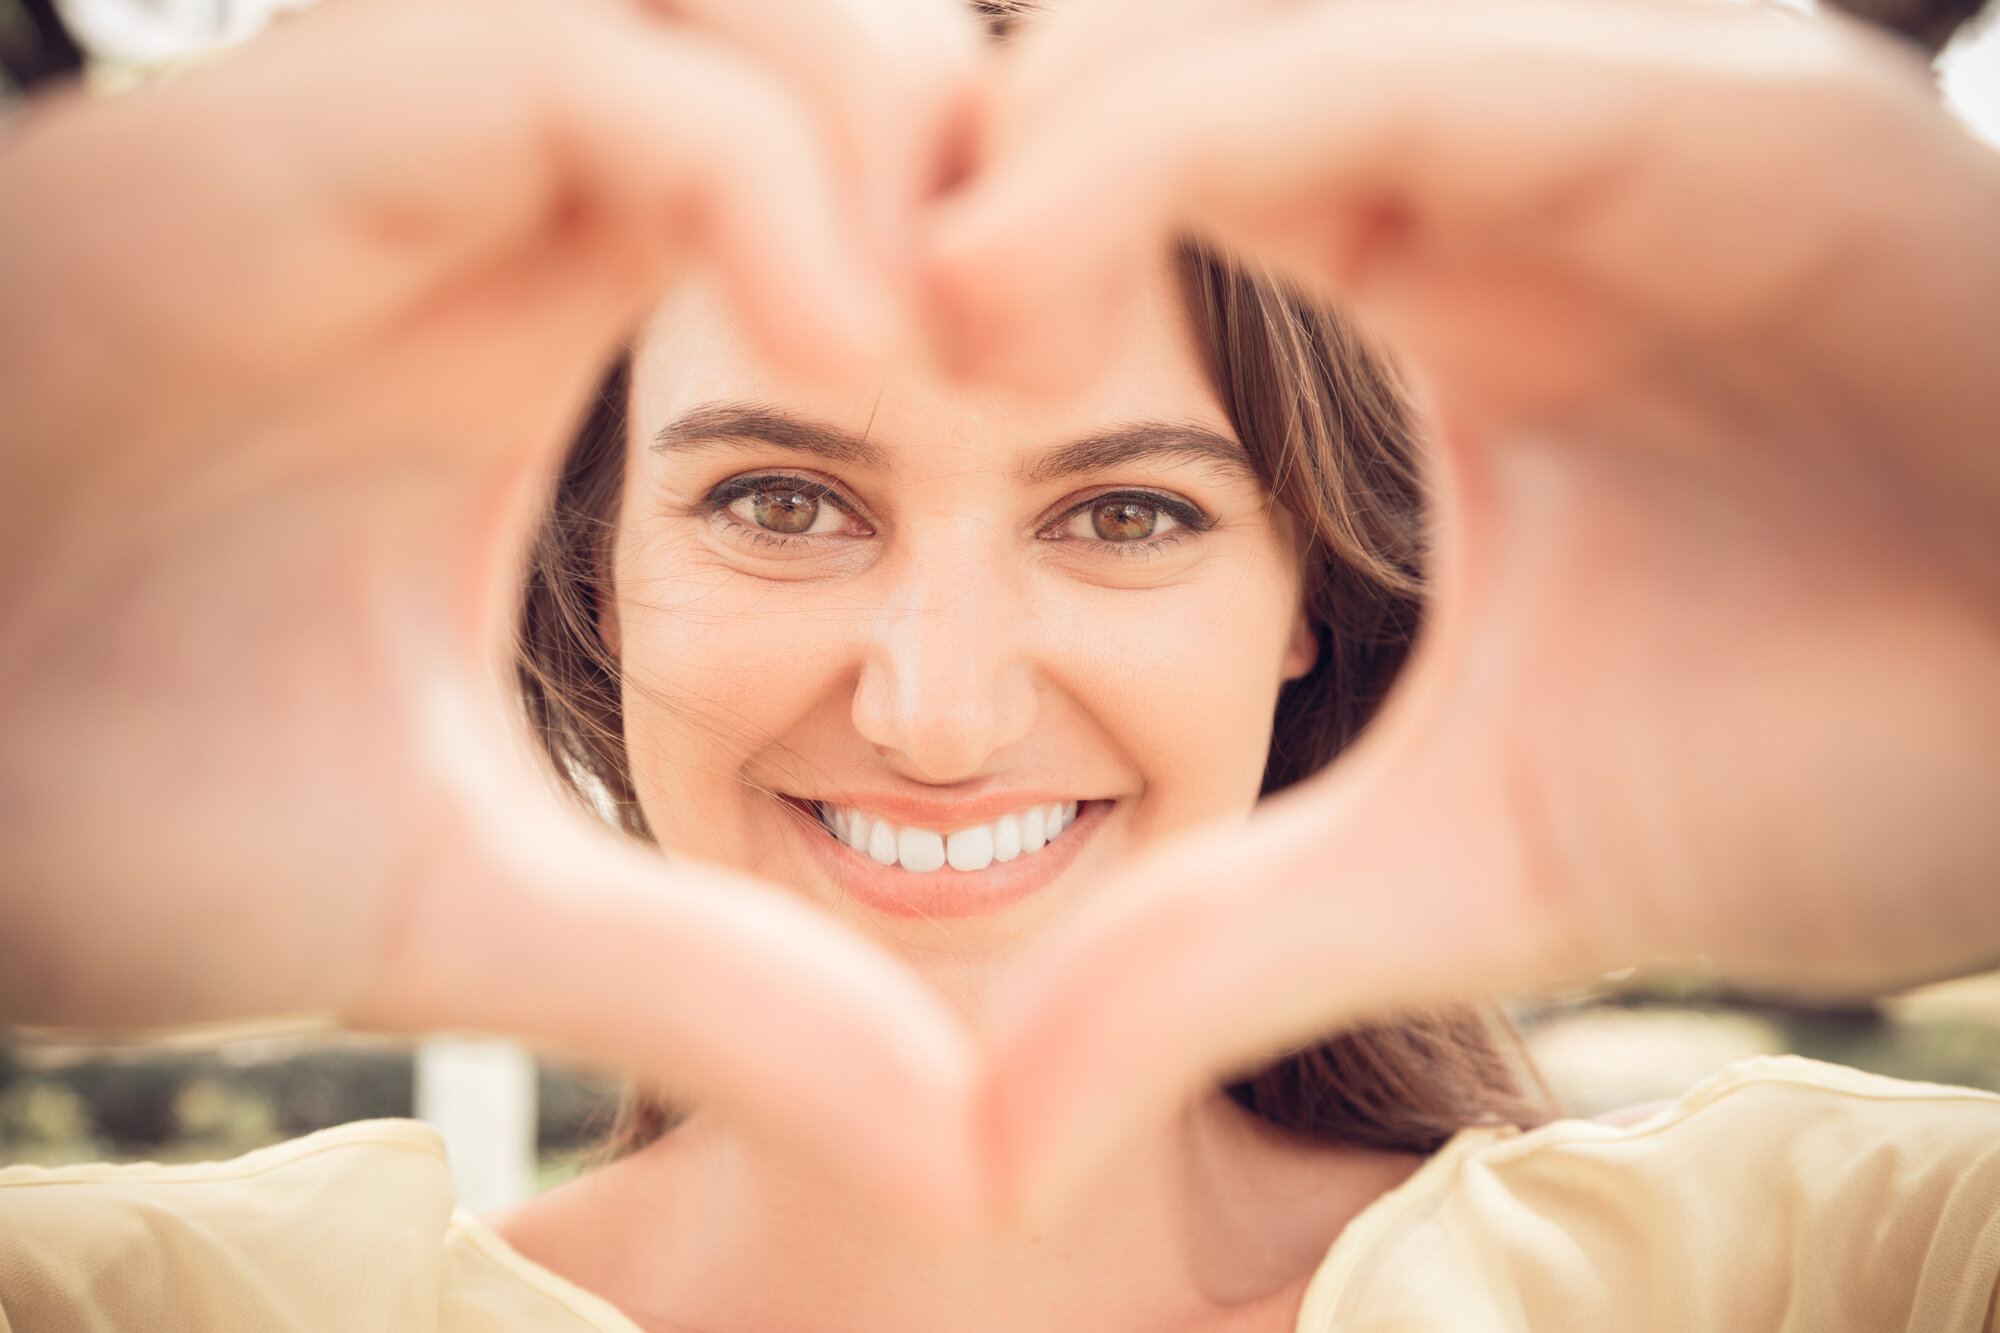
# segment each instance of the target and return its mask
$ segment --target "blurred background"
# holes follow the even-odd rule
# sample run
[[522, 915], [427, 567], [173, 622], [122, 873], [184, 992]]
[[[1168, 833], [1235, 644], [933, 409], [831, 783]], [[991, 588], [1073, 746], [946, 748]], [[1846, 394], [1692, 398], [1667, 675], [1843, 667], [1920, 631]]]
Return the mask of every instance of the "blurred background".
[[[615, 1076], [537, 1059], [507, 1042], [436, 1037], [413, 1046], [312, 1025], [204, 1031], [123, 1043], [93, 1042], [0, 1027], [0, 1166], [102, 1160], [184, 1161], [223, 1158], [333, 1125], [373, 1117], [417, 1115], [443, 1131], [464, 1205], [476, 1212], [498, 1207], [573, 1175], [608, 1133], [620, 1089]], [[1614, 974], [1594, 988], [1512, 1007], [1542, 1073], [1568, 1114], [1586, 1116], [1675, 1096], [1733, 1060], [1788, 1051], [1899, 1077], [2000, 1090], [2000, 972], [1874, 1002], [1836, 1008], [1800, 1007], [1736, 993], [1707, 976], [1642, 982]], [[302, 0], [0, 0], [0, 115], [26, 84], [84, 67], [93, 85], [108, 91], [172, 70], [245, 38]], [[2000, 146], [2000, 27], [1990, 21], [1961, 28], [1935, 61], [1942, 93], [1973, 130]], [[1930, 46], [1942, 42], [1975, 0], [1846, 0], [1849, 6], [1909, 28]]]
[[[436, 1037], [414, 1045], [306, 1025], [205, 1030], [123, 1044], [64, 1041], [56, 1034], [0, 1029], [0, 1166], [104, 1160], [186, 1161], [224, 1158], [331, 1125], [367, 1118], [417, 1115], [443, 1131], [464, 1206], [476, 1212], [496, 1208], [572, 1176], [607, 1136], [621, 1088], [615, 1075], [535, 1058], [507, 1042]], [[1701, 976], [1637, 984], [1613, 974], [1599, 987], [1512, 1006], [1542, 1074], [1567, 1113], [1584, 1117], [1676, 1096], [1729, 1063], [1752, 1056], [1790, 1052], [1905, 1078], [2000, 1090], [2000, 972], [1844, 1008], [1806, 1007], [1742, 995]]]
[[510, 1042], [440, 1037], [413, 1044], [310, 1024], [209, 1029], [123, 1042], [65, 1040], [61, 1034], [0, 1028], [0, 1167], [106, 1160], [180, 1162], [221, 1159], [334, 1125], [373, 1118], [418, 1116], [443, 1131], [462, 1205], [476, 1212], [500, 1207], [574, 1174], [609, 1131], [621, 1086], [614, 1076], [536, 1059]]

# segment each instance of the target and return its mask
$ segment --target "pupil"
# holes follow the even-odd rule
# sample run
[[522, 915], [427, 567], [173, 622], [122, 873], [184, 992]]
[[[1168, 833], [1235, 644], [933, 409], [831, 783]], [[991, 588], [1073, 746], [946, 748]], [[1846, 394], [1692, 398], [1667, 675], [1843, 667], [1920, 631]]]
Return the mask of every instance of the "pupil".
[[753, 516], [758, 525], [780, 534], [797, 534], [809, 532], [818, 517], [819, 501], [816, 497], [797, 491], [756, 492], [753, 498]]
[[1098, 538], [1109, 541], [1128, 541], [1141, 540], [1151, 536], [1156, 525], [1158, 512], [1154, 507], [1129, 500], [1117, 500], [1098, 504], [1093, 511], [1093, 528]]

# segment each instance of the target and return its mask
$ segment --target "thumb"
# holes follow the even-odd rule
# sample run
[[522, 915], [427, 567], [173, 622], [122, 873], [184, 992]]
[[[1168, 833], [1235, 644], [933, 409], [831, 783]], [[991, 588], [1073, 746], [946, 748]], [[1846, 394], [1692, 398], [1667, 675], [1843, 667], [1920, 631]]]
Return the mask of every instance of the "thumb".
[[[1330, 1030], [1401, 1005], [1467, 998], [1569, 965], [1549, 907], [1538, 899], [1505, 791], [1471, 766], [1411, 743], [1421, 737], [1392, 712], [1331, 772], [1265, 804], [1247, 826], [1208, 829], [1160, 849], [1099, 896], [1024, 966], [991, 1035], [993, 1077], [985, 1109], [998, 1160], [998, 1182], [1011, 1206], [1039, 1211], [1091, 1168], [1128, 1126], [1168, 1114], [1190, 1094]], [[1397, 703], [1421, 706], [1421, 681]]]
[[841, 1174], [860, 1192], [952, 1227], [969, 1226], [982, 1210], [970, 1131], [974, 1073], [970, 1043], [961, 1026], [913, 973], [851, 932], [766, 884], [690, 861], [670, 864], [554, 805], [544, 784], [492, 761], [482, 733], [462, 724], [458, 704], [442, 698], [426, 710], [427, 746], [456, 791], [386, 937], [375, 981], [343, 1016], [359, 1026], [404, 1031], [450, 1029], [506, 1033], [658, 1080], [805, 1160]]

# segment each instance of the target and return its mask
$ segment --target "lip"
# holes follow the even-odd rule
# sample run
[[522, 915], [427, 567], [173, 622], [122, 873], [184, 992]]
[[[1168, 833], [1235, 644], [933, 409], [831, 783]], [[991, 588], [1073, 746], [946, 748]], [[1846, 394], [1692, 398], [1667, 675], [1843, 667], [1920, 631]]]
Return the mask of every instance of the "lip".
[[[786, 798], [811, 825], [799, 832], [839, 891], [878, 913], [895, 917], [956, 918], [993, 914], [1034, 895], [1062, 874], [1118, 803], [1110, 800], [1082, 801], [1072, 825], [1040, 852], [969, 873], [947, 868], [921, 874], [880, 864], [835, 839], [820, 822], [815, 802]], [[929, 827], [963, 828], [1035, 802], [1002, 805], [983, 818], [969, 805], [954, 806], [948, 818], [932, 821]], [[862, 807], [894, 819], [902, 810]], [[924, 827], [924, 820], [910, 819], [912, 826]]]
[[824, 793], [813, 798], [791, 797], [785, 798], [815, 818], [817, 804], [859, 808], [870, 815], [885, 818], [900, 827], [912, 827], [935, 830], [946, 834], [1033, 807], [1079, 799], [1075, 792], [1018, 790], [952, 800], [927, 800], [904, 795]]

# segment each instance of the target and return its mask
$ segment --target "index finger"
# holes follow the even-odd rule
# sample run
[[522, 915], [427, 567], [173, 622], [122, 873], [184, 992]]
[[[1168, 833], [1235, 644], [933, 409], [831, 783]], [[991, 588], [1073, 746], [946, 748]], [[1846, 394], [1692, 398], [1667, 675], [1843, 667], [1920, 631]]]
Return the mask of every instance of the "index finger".
[[958, 0], [646, 0], [651, 7], [678, 15], [762, 58], [791, 78], [830, 114], [839, 148], [856, 179], [862, 224], [884, 264], [907, 266], [909, 218], [917, 203], [942, 186], [952, 142], [966, 113], [983, 40], [969, 6]]
[[939, 218], [929, 239], [929, 272], [966, 368], [988, 377], [1061, 383], [1088, 372], [1116, 305], [1102, 293], [1135, 278], [1131, 256], [1185, 228], [1232, 252], [1278, 266], [1322, 295], [1354, 300], [1381, 330], [1407, 342], [1409, 318], [1442, 261], [1505, 252], [1587, 284], [1695, 318], [1733, 316], [1784, 300], [1834, 246], [1830, 204], [1866, 206], [1859, 181], [1811, 147], [1833, 141], [1823, 121], [1915, 129], [1901, 155], [1953, 151], [1917, 68], [1834, 21], [1810, 23], [1729, 6], [1578, 3], [1349, 2], [1254, 11], [1122, 66], [1097, 67], [1057, 121], [1032, 125]]

